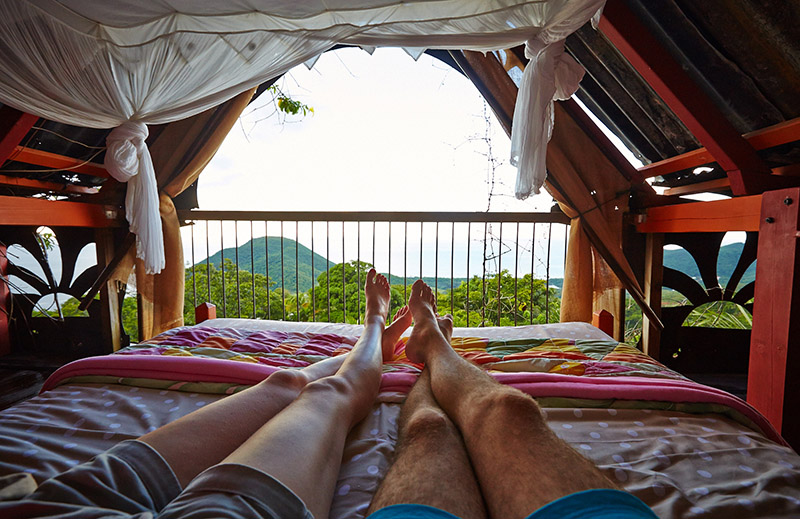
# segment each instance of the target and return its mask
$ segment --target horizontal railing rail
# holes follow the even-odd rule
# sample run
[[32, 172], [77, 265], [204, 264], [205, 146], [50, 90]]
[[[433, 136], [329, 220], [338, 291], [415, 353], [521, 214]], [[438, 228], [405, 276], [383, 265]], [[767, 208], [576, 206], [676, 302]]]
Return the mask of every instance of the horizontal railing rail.
[[[440, 311], [453, 313], [457, 324], [473, 326], [540, 323], [557, 320], [560, 303], [559, 290], [551, 285], [551, 270], [562, 249], [553, 250], [554, 235], [563, 241], [563, 259], [566, 255], [568, 217], [559, 211], [544, 213], [426, 212], [230, 211], [180, 210], [178, 216], [184, 226], [185, 256], [192, 261], [187, 267], [187, 306], [205, 302], [215, 303], [224, 316], [304, 321], [361, 322], [363, 313], [362, 286], [367, 267], [374, 266], [389, 277], [393, 287], [392, 312], [407, 301], [410, 282], [419, 277], [425, 278], [437, 293]], [[416, 273], [409, 273], [409, 266], [420, 268]], [[455, 274], [457, 261], [461, 275]]]

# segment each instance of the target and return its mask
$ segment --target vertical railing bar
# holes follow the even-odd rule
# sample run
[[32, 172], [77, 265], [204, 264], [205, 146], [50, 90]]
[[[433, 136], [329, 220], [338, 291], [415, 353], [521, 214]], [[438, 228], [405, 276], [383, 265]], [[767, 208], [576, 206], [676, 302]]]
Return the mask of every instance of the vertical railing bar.
[[192, 221], [190, 229], [191, 235], [191, 247], [192, 269], [192, 277], [193, 299], [193, 306], [197, 309], [196, 285], [195, 269], [195, 251], [194, 228], [195, 223], [196, 222]]
[[502, 243], [503, 223], [499, 222], [500, 229], [499, 233], [498, 256], [498, 273], [497, 296], [497, 311], [496, 326], [500, 326], [501, 302], [501, 293], [502, 271], [502, 249], [503, 245]]
[[330, 255], [330, 222], [326, 220], [326, 255], [327, 287], [327, 310], [328, 318], [327, 322], [331, 322], [330, 278], [331, 274]]
[[435, 293], [438, 297], [438, 261], [439, 239], [439, 223], [437, 220], [435, 228], [435, 277], [434, 281], [435, 287]]
[[530, 299], [529, 324], [533, 324], [534, 295], [533, 286], [534, 288], [535, 254], [536, 223], [534, 221], [533, 226], [532, 234], [531, 255], [531, 266], [530, 289]]
[[455, 222], [451, 222], [451, 253], [450, 270], [451, 274], [450, 279], [450, 293], [451, 311], [451, 315], [454, 315], [454, 252], [455, 230]]
[[206, 246], [207, 258], [206, 256], [207, 280], [207, 303], [213, 303], [212, 299], [211, 290], [211, 280], [210, 259], [209, 224], [209, 220], [205, 221]]
[[360, 231], [361, 223], [360, 220], [357, 224], [357, 287], [360, 287], [357, 291], [357, 319], [356, 324], [360, 324], [360, 296], [361, 292], [360, 271]]
[[299, 220], [296, 220], [295, 248], [295, 275], [296, 281], [295, 285], [296, 290], [295, 294], [296, 304], [296, 322], [300, 322], [300, 307], [299, 276]]
[[519, 222], [516, 222], [515, 252], [515, 262], [514, 285], [514, 306], [513, 310], [514, 318], [514, 326], [517, 327], [518, 301], [518, 277], [519, 271], [518, 267], [519, 253]]
[[550, 266], [552, 229], [552, 223], [549, 223], [548, 239], [547, 252], [546, 273], [545, 296], [545, 303], [546, 323], [549, 323], [549, 290], [550, 270]]
[[220, 254], [220, 259], [222, 279], [222, 289], [223, 317], [227, 317], [226, 306], [226, 284], [225, 280], [224, 257], [224, 239], [223, 222], [224, 221], [220, 220], [220, 229], [221, 233], [220, 238], [221, 247]]
[[406, 286], [407, 288], [407, 237], [408, 239], [407, 231], [408, 223], [407, 220], [404, 224], [404, 246], [403, 251], [404, 271], [403, 269], [404, 275], [404, 301], [408, 301]]
[[470, 327], [470, 300], [469, 296], [470, 292], [470, 259], [471, 237], [471, 222], [467, 222], [467, 248], [466, 267], [467, 289], [466, 293], [467, 319], [467, 326]]
[[419, 260], [420, 264], [419, 273], [419, 278], [422, 279], [423, 277], [423, 235], [424, 231], [423, 230], [424, 222], [420, 221], [420, 237]]
[[251, 218], [250, 223], [250, 234], [251, 238], [250, 241], [251, 263], [251, 284], [252, 306], [252, 318], [255, 319], [256, 317], [256, 309], [255, 286], [255, 278], [254, 255], [254, 240], [253, 221]]
[[238, 221], [234, 221], [235, 239], [235, 252], [236, 274], [236, 280], [237, 288], [236, 286], [237, 302], [237, 317], [241, 319], [241, 305], [240, 282], [240, 277], [239, 273], [240, 269], [239, 262], [238, 239]]
[[345, 223], [346, 222], [342, 221], [342, 283], [342, 290], [343, 312], [343, 323], [347, 323], [346, 316], [346, 271], [345, 248]]
[[[389, 281], [390, 287], [392, 283], [391, 272], [391, 256], [392, 237], [391, 239], [392, 224], [391, 220], [388, 224], [388, 265], [387, 270], [388, 268], [387, 276]], [[391, 316], [393, 310], [391, 307], [391, 301], [390, 304], [390, 309], [389, 313]]]
[[286, 322], [286, 313], [285, 290], [285, 278], [284, 255], [284, 222], [282, 219], [280, 222], [280, 248], [281, 270], [281, 287], [282, 309], [282, 320]]
[[316, 322], [316, 311], [315, 290], [316, 280], [314, 258], [315, 253], [314, 246], [314, 227], [315, 221], [310, 222], [311, 226], [311, 256], [312, 276], [311, 285], [312, 313], [312, 322]]
[[[263, 221], [265, 227], [264, 246], [265, 258], [264, 263], [265, 269], [266, 285], [267, 307], [266, 318], [271, 320], [271, 282], [270, 273], [269, 242], [269, 237], [268, 233], [269, 229], [268, 220]], [[254, 314], [256, 313], [254, 304]]]
[[484, 222], [484, 235], [483, 246], [482, 269], [482, 288], [481, 311], [481, 326], [485, 326], [485, 310], [487, 302], [486, 299], [486, 263], [488, 228], [488, 222]]

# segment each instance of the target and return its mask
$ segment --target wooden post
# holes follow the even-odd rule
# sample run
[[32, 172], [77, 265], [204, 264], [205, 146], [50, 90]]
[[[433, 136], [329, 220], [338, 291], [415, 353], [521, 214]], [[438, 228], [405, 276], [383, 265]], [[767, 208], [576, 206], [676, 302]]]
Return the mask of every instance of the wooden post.
[[800, 187], [763, 193], [762, 201], [761, 224], [759, 233], [753, 318], [749, 364], [747, 400], [769, 420], [795, 449], [800, 448], [800, 416], [796, 413], [800, 406], [800, 379], [797, 375], [800, 368], [800, 265], [798, 261], [798, 240], [800, 228]]
[[[646, 301], [657, 315], [661, 317], [661, 294], [663, 275], [663, 250], [664, 238], [662, 233], [650, 233], [646, 235], [644, 277], [644, 285], [643, 289]], [[642, 324], [642, 338], [643, 352], [659, 361], [660, 351], [660, 330], [650, 322], [646, 315], [643, 315]]]
[[153, 303], [145, 298], [141, 294], [137, 294], [137, 303], [138, 341], [143, 341], [152, 337], [153, 324], [154, 320], [154, 310]]
[[611, 313], [606, 310], [602, 310], [593, 313], [592, 324], [594, 326], [610, 336], [614, 336], [614, 317]]
[[202, 303], [195, 308], [195, 319], [196, 325], [207, 320], [216, 318], [216, 307], [214, 304], [206, 302], [207, 303]]
[[[110, 345], [110, 351], [118, 351], [121, 347], [121, 327], [118, 288], [116, 280], [107, 280], [99, 290], [101, 311], [102, 334], [105, 344]], [[98, 266], [100, 271], [114, 259], [114, 245], [113, 234], [110, 229], [98, 229], [95, 234]]]
[[8, 275], [7, 271], [8, 263], [6, 252], [7, 248], [5, 244], [0, 243], [0, 356], [9, 354], [11, 350], [10, 325], [10, 291], [7, 283]]

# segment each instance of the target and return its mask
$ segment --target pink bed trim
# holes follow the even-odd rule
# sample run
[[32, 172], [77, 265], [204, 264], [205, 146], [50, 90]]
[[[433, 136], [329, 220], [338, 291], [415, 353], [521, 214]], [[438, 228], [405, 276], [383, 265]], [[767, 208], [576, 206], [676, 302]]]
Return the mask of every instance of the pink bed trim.
[[[534, 372], [536, 373], [491, 373], [500, 382], [512, 386], [534, 397], [553, 397], [661, 401], [680, 403], [705, 403], [725, 405], [741, 413], [755, 423], [770, 440], [786, 445], [785, 441], [766, 418], [744, 401], [726, 392], [690, 381], [629, 376], [609, 377], [579, 377], [568, 375]], [[195, 357], [130, 355], [92, 357], [74, 361], [60, 368], [48, 378], [43, 387], [42, 392], [52, 389], [68, 378], [80, 376], [107, 376], [172, 380], [186, 382], [221, 382], [247, 385], [256, 384], [280, 368], [261, 364]], [[417, 378], [413, 373], [385, 373], [382, 380], [381, 390], [407, 393]]]

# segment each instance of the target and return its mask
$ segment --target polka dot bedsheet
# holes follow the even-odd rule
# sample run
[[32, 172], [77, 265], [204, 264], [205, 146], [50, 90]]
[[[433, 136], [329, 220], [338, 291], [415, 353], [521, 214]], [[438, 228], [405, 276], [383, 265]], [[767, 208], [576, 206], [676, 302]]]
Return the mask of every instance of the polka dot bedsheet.
[[[455, 335], [469, 339], [453, 343], [503, 382], [515, 385], [535, 396], [544, 409], [548, 423], [555, 433], [655, 510], [660, 518], [707, 517], [800, 517], [800, 457], [768, 432], [753, 416], [722, 398], [698, 399], [692, 383], [652, 360], [614, 344], [609, 337], [588, 325], [574, 324], [490, 329], [459, 329]], [[0, 412], [0, 477], [28, 471], [38, 482], [87, 460], [125, 439], [132, 439], [241, 389], [275, 369], [305, 365], [335, 351], [346, 351], [353, 341], [326, 343], [319, 335], [357, 337], [359, 328], [347, 325], [272, 323], [218, 319], [207, 323], [204, 329], [217, 329], [198, 342], [209, 349], [212, 336], [228, 340], [227, 355], [241, 354], [229, 339], [263, 331], [307, 334], [307, 340], [294, 352], [274, 350], [282, 344], [271, 345], [277, 366], [254, 359], [237, 362], [180, 351], [179, 340], [167, 341], [163, 335], [131, 350], [150, 348], [179, 348], [166, 355], [140, 355], [130, 352], [108, 357], [127, 361], [107, 368], [97, 365], [69, 370], [39, 396]], [[331, 517], [363, 518], [372, 495], [389, 466], [397, 436], [396, 422], [404, 396], [419, 368], [404, 360], [402, 340], [397, 346], [395, 362], [385, 368], [383, 390], [370, 415], [351, 432], [345, 451]], [[648, 376], [654, 384], [662, 384], [673, 401], [651, 399], [665, 389], [649, 394], [641, 384]], [[582, 363], [587, 368], [596, 360], [633, 368], [636, 372], [577, 368]], [[170, 366], [159, 371], [147, 363], [139, 373], [129, 365], [146, 360], [163, 363], [165, 358]], [[241, 366], [242, 371], [226, 379], [218, 374], [220, 364]], [[198, 366], [210, 361], [209, 376], [185, 376], [184, 370], [206, 373]], [[523, 355], [539, 345], [542, 355]], [[642, 399], [628, 396], [626, 383]], [[524, 339], [535, 346], [519, 350]], [[486, 339], [482, 349], [472, 338]], [[178, 366], [175, 360], [191, 360], [190, 364]], [[599, 344], [605, 343], [607, 353], [601, 356]], [[191, 335], [203, 327], [186, 328]], [[607, 358], [616, 351], [619, 359]]]

